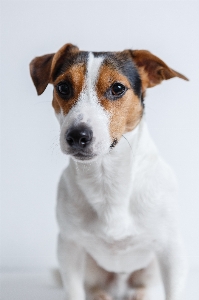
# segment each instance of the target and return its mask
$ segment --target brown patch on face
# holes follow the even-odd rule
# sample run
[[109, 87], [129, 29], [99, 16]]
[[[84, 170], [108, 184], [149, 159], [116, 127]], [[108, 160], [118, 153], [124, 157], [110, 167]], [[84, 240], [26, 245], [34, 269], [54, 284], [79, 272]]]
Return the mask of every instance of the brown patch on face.
[[67, 44], [66, 44], [56, 53], [55, 54], [52, 60], [51, 69], [51, 75], [50, 82], [52, 83], [56, 76], [57, 71], [64, 63], [67, 57], [67, 59], [69, 59], [79, 52], [79, 48], [69, 43]]
[[79, 49], [75, 46], [71, 44], [65, 44], [58, 52], [37, 57], [32, 60], [30, 64], [30, 74], [37, 91], [38, 95], [41, 95], [44, 91], [49, 83], [52, 83], [53, 81], [54, 76], [56, 76], [57, 69], [63, 64], [67, 56], [67, 58], [69, 58], [75, 54], [79, 53]]
[[53, 96], [52, 105], [56, 113], [59, 114], [61, 111], [61, 105], [60, 107], [59, 103], [56, 98], [55, 92], [53, 92]]
[[[85, 77], [86, 67], [84, 63], [80, 63], [72, 66], [63, 74], [58, 77], [53, 83], [55, 87], [53, 98], [52, 105], [56, 112], [56, 113], [60, 113], [61, 108], [63, 112], [66, 115], [72, 107], [73, 107], [77, 100], [83, 88], [84, 82]], [[59, 94], [56, 89], [57, 84], [63, 81], [69, 81], [72, 87], [72, 97], [68, 100], [63, 99]]]
[[149, 85], [149, 81], [148, 76], [144, 69], [144, 67], [140, 67], [139, 69], [139, 73], [141, 80], [142, 87], [142, 91], [144, 94], [146, 90]]
[[[143, 112], [143, 108], [140, 100], [138, 96], [134, 92], [128, 80], [124, 75], [120, 74], [117, 70], [106, 65], [103, 65], [100, 70], [97, 85], [96, 83], [97, 95], [99, 100], [104, 109], [109, 112], [110, 116], [110, 124], [109, 126], [110, 130], [110, 134], [113, 140], [116, 139], [120, 139], [123, 134], [130, 131], [134, 129], [139, 122], [142, 116]], [[124, 95], [120, 98], [116, 100], [111, 100], [106, 98], [105, 93], [110, 87], [114, 82], [118, 82], [124, 85], [127, 89]]]

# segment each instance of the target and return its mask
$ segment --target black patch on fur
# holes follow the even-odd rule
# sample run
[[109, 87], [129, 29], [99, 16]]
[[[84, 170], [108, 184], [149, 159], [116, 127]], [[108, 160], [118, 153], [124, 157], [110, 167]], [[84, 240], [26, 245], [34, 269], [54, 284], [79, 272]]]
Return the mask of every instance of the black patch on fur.
[[[141, 87], [141, 80], [138, 72], [132, 59], [130, 55], [127, 51], [123, 51], [125, 52], [92, 52], [94, 56], [94, 57], [98, 57], [102, 56], [104, 57], [104, 61], [102, 63], [114, 68], [120, 73], [127, 77], [135, 94], [140, 98], [142, 102]], [[84, 63], [87, 64], [89, 52], [85, 51], [81, 51], [77, 53], [74, 53], [68, 52], [62, 60], [55, 68], [53, 71], [52, 77], [53, 81], [60, 75], [65, 73], [67, 69], [71, 67], [72, 65], [80, 63]]]
[[118, 142], [119, 141], [115, 138], [112, 143], [110, 147], [112, 149], [115, 147]]
[[55, 81], [57, 77], [63, 74], [72, 66], [76, 64], [83, 63], [85, 63], [86, 65], [88, 58], [88, 53], [90, 53], [85, 51], [81, 51], [77, 53], [67, 53], [60, 64], [55, 66], [55, 70], [54, 68], [52, 77], [53, 81]]
[[113, 52], [102, 52], [101, 56], [102, 55], [106, 56], [102, 64], [106, 64], [112, 66], [122, 74], [127, 77], [135, 94], [141, 99], [141, 80], [138, 72], [137, 69], [128, 52], [119, 52], [121, 53]]
[[145, 106], [144, 99], [144, 94], [142, 92], [141, 97], [141, 103], [144, 109]]

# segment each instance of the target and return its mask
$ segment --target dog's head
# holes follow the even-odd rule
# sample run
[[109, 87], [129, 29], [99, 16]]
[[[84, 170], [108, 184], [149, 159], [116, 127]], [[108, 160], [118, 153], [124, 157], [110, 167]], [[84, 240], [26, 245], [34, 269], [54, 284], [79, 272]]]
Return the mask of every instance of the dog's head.
[[143, 114], [144, 106], [143, 102], [146, 89], [154, 86], [169, 78], [178, 77], [187, 80], [183, 75], [171, 69], [161, 60], [149, 52], [144, 50], [126, 50], [122, 52], [89, 52], [81, 51], [75, 46], [70, 44], [66, 44], [56, 53], [46, 55], [34, 58], [30, 64], [30, 73], [37, 91], [38, 95], [42, 94], [49, 83], [54, 85], [53, 99], [52, 104], [61, 126], [60, 142], [62, 151], [78, 160], [84, 161], [89, 160], [107, 153], [117, 144], [123, 134], [133, 130], [141, 120]]

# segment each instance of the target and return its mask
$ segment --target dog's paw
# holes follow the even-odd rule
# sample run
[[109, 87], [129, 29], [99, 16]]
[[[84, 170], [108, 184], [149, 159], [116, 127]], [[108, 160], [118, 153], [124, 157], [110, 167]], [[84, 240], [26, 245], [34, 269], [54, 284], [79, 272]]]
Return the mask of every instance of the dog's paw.
[[134, 290], [129, 294], [129, 295], [127, 299], [130, 300], [149, 300], [147, 294], [146, 289], [144, 288], [139, 288]]
[[94, 294], [92, 300], [113, 300], [112, 297], [105, 292], [104, 291], [100, 291], [96, 293], [95, 292], [95, 296]]

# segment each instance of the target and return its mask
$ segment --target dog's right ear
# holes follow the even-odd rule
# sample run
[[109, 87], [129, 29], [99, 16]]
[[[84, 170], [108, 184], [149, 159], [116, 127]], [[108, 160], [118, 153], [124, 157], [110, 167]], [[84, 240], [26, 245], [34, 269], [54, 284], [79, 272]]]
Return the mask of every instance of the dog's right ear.
[[30, 65], [30, 74], [37, 91], [37, 94], [40, 95], [43, 93], [47, 86], [50, 80], [51, 66], [54, 55], [54, 52], [53, 54], [49, 54], [34, 58], [31, 62]]
[[49, 54], [34, 58], [31, 62], [30, 65], [30, 72], [32, 79], [37, 91], [38, 95], [41, 95], [44, 91], [49, 83], [50, 83], [56, 72], [56, 71], [64, 62], [70, 55], [78, 52], [79, 48], [69, 43], [63, 46], [57, 53]]

